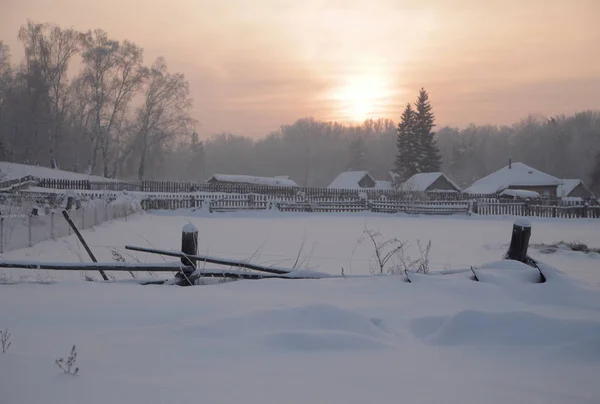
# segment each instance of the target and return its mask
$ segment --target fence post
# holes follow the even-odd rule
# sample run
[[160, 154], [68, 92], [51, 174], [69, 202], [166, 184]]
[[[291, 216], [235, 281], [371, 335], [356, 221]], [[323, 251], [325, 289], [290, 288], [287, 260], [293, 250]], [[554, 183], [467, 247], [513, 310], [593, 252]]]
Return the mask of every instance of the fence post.
[[50, 214], [50, 235], [51, 239], [55, 239], [54, 227], [55, 213], [53, 210]]
[[28, 233], [29, 247], [31, 247], [33, 246], [32, 239], [32, 219], [33, 215], [29, 213], [28, 218], [29, 218], [28, 223]]
[[531, 234], [531, 223], [526, 219], [520, 218], [514, 221], [510, 245], [506, 257], [508, 259], [515, 260], [526, 263], [527, 259], [527, 253], [528, 245]]
[[[186, 254], [191, 255], [197, 255], [198, 241], [198, 230], [193, 224], [189, 223], [183, 227], [182, 232], [182, 238], [181, 251]], [[187, 275], [192, 273], [196, 264], [196, 260], [185, 257], [181, 257], [181, 263], [185, 266], [184, 271]]]
[[0, 253], [4, 253], [4, 217], [0, 217]]

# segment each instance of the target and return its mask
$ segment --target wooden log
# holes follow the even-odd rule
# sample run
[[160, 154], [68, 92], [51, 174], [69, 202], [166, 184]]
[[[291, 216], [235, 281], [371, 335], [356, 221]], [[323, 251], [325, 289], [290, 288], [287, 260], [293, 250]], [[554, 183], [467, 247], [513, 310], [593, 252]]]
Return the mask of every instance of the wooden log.
[[146, 248], [127, 245], [126, 244], [125, 249], [135, 251], [144, 252], [175, 257], [182, 258], [186, 256], [195, 260], [215, 264], [249, 269], [274, 274], [286, 274], [292, 271], [291, 269], [268, 267], [262, 265], [254, 264], [247, 262], [199, 255], [188, 255], [181, 252]]
[[181, 263], [177, 262], [163, 264], [159, 263], [155, 264], [126, 263], [120, 262], [109, 262], [101, 263], [97, 262], [91, 263], [72, 263], [50, 262], [18, 261], [9, 261], [5, 260], [0, 262], [0, 268], [27, 269], [50, 270], [83, 271], [91, 271], [95, 270], [102, 271], [106, 270], [115, 271], [137, 271], [160, 272], [167, 272], [178, 271], [181, 267]]

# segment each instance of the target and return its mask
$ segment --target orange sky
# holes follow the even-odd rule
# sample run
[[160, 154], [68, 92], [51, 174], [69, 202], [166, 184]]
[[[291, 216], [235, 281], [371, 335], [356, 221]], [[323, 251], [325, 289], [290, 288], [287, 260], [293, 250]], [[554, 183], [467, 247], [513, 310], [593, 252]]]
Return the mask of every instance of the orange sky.
[[388, 117], [397, 121], [406, 102], [413, 101], [420, 87], [424, 86], [429, 92], [439, 125], [465, 126], [469, 123], [511, 123], [530, 113], [550, 115], [600, 107], [600, 0], [232, 0], [0, 0], [0, 39], [9, 44], [16, 59], [22, 56], [16, 37], [19, 26], [29, 19], [84, 30], [103, 27], [114, 39], [130, 39], [145, 48], [145, 61], [149, 64], [158, 56], [166, 56], [170, 70], [183, 72], [190, 82], [194, 101], [194, 115], [202, 124], [199, 131], [203, 135], [224, 131], [257, 137], [302, 117], [355, 122], [368, 117]]

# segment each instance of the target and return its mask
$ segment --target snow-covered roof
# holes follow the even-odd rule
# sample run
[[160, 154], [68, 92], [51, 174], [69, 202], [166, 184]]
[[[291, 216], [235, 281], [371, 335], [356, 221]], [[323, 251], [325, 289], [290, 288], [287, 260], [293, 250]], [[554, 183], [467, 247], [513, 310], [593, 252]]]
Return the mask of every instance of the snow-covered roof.
[[419, 173], [415, 174], [402, 184], [401, 189], [409, 191], [425, 191], [436, 181], [443, 176], [449, 182], [458, 190], [461, 189], [441, 172], [431, 172], [429, 173]]
[[528, 199], [535, 199], [540, 198], [540, 194], [534, 191], [525, 190], [517, 189], [506, 189], [499, 194], [501, 196], [509, 196], [517, 198]]
[[358, 183], [366, 176], [370, 177], [373, 182], [375, 181], [370, 174], [366, 171], [347, 171], [339, 174], [331, 183], [327, 188], [340, 189], [363, 189]]
[[562, 183], [563, 184], [558, 187], [557, 195], [560, 197], [567, 197], [578, 185], [582, 183], [583, 182], [579, 179], [562, 179]]
[[375, 189], [379, 189], [389, 190], [393, 189], [392, 182], [390, 181], [376, 181]]
[[489, 175], [474, 182], [470, 187], [465, 190], [466, 193], [477, 194], [493, 194], [510, 187], [545, 186], [557, 186], [561, 184], [562, 180], [533, 168], [522, 163], [511, 163], [510, 169], [508, 165], [499, 170], [490, 174]]
[[8, 162], [0, 162], [0, 181], [4, 181], [31, 176], [42, 179], [82, 180], [99, 181], [112, 182], [113, 180], [98, 176], [89, 175], [45, 167]]
[[221, 182], [235, 183], [239, 183], [257, 185], [273, 186], [288, 187], [299, 187], [299, 185], [294, 181], [288, 178], [274, 177], [276, 178], [268, 177], [264, 177], [244, 175], [214, 174], [210, 180], [215, 180]]

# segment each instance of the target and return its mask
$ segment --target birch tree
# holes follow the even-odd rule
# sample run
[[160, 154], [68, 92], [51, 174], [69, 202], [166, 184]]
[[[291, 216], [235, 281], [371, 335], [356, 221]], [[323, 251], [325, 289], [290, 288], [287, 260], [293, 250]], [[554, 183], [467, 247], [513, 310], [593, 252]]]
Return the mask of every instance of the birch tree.
[[101, 154], [104, 176], [109, 177], [111, 167], [114, 172], [119, 160], [124, 141], [123, 137], [126, 115], [132, 99], [139, 91], [147, 74], [146, 70], [143, 66], [143, 49], [133, 43], [125, 40], [121, 43], [115, 40], [110, 39], [105, 31], [97, 29], [86, 33], [83, 38], [83, 52], [82, 56], [84, 67], [82, 74], [84, 80], [90, 90], [91, 126], [89, 133], [90, 139], [90, 155], [87, 168], [90, 173], [95, 170], [98, 162], [98, 154]]
[[194, 122], [190, 116], [192, 101], [189, 95], [189, 85], [183, 74], [177, 73], [168, 73], [166, 61], [162, 58], [158, 58], [150, 68], [143, 93], [144, 101], [142, 106], [136, 112], [136, 137], [135, 148], [139, 153], [138, 178], [142, 181], [145, 177], [149, 154], [152, 149], [167, 145], [173, 140], [181, 136], [192, 133], [192, 127]]
[[57, 156], [61, 143], [63, 130], [66, 123], [69, 99], [68, 93], [69, 87], [69, 80], [67, 74], [68, 67], [71, 60], [79, 51], [81, 34], [72, 29], [61, 29], [58, 25], [36, 23], [29, 21], [20, 28], [18, 36], [24, 47], [25, 55], [25, 69], [28, 74], [35, 75], [35, 79], [39, 81], [40, 100], [44, 105], [47, 118], [37, 117], [38, 121], [47, 129], [47, 140], [49, 156], [53, 166], [56, 166]]

